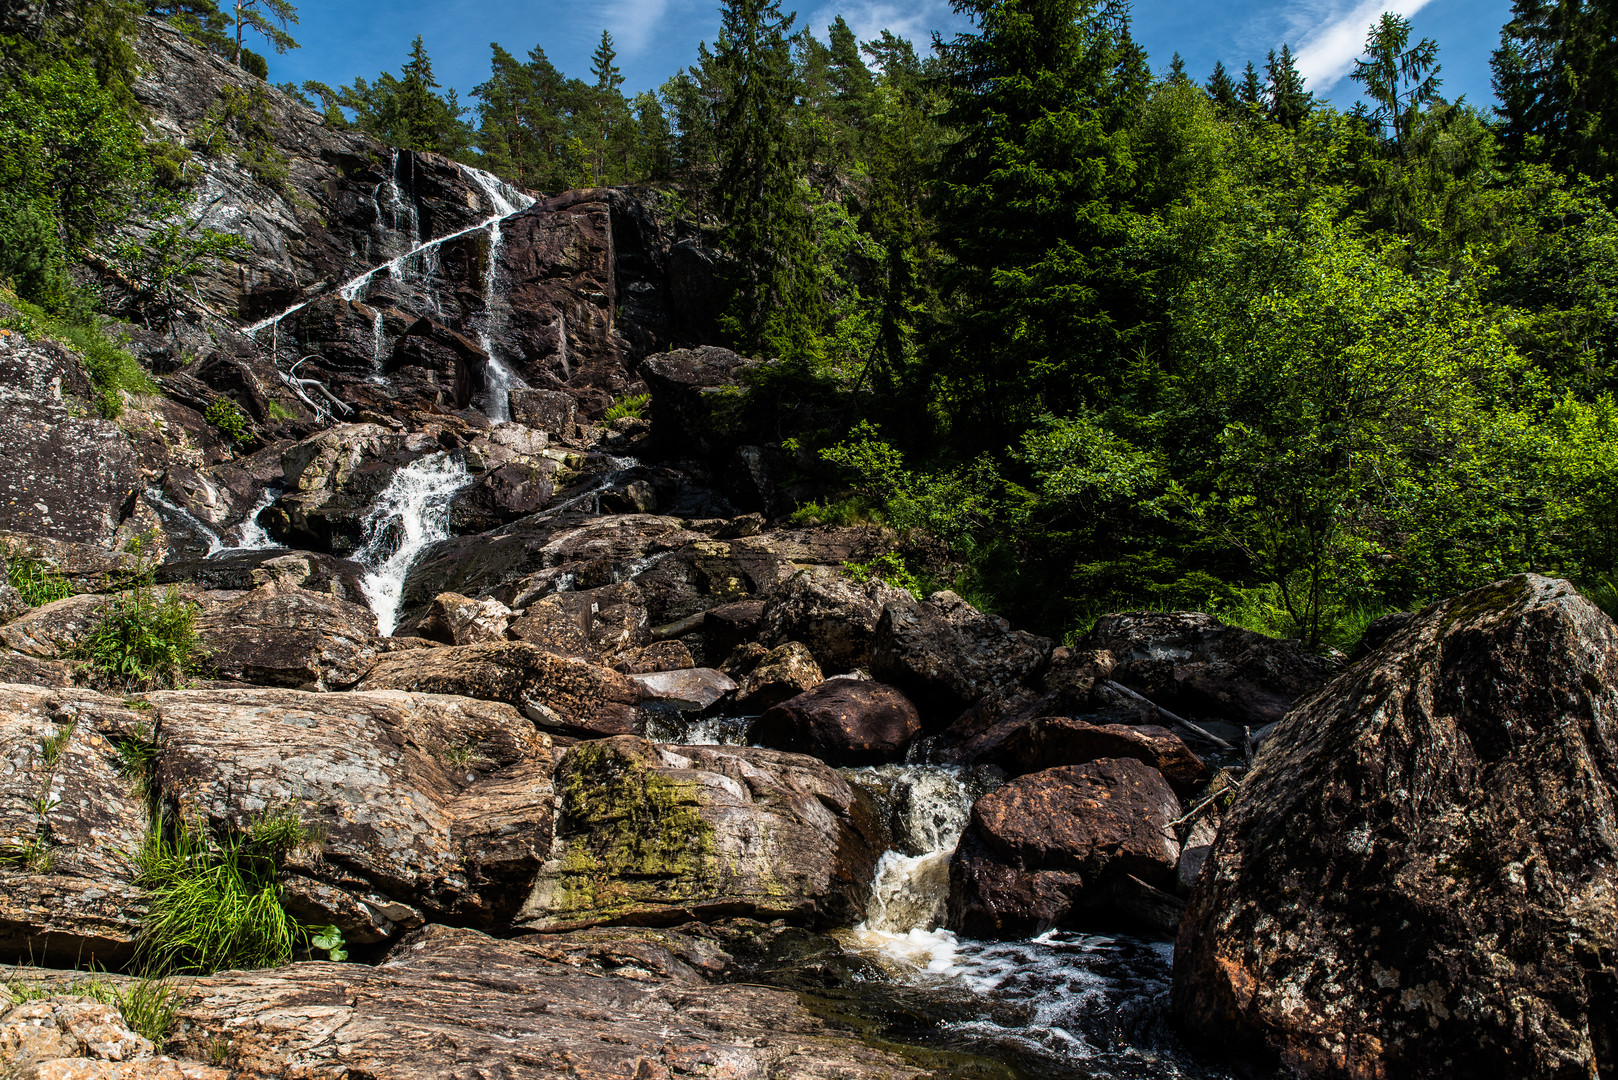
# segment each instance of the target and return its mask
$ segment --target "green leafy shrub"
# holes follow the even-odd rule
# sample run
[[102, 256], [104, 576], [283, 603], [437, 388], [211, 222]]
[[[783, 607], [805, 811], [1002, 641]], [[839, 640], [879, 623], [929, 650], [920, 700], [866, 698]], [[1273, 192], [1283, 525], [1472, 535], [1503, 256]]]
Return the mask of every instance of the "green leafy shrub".
[[11, 306], [13, 314], [0, 322], [0, 326], [19, 332], [31, 341], [49, 338], [66, 346], [78, 354], [94, 388], [94, 406], [103, 417], [114, 420], [123, 412], [123, 394], [155, 394], [159, 389], [134, 356], [108, 339], [99, 320], [87, 314], [81, 318], [69, 313], [55, 315], [1, 288], [0, 300]]
[[619, 400], [609, 407], [603, 415], [603, 422], [609, 424], [618, 419], [625, 417], [644, 418], [646, 410], [650, 402], [650, 394], [628, 396]]
[[105, 683], [134, 688], [176, 685], [198, 672], [204, 655], [195, 627], [199, 607], [172, 587], [159, 596], [147, 575], [138, 580], [132, 590], [111, 599], [96, 624], [75, 648], [72, 656], [87, 661]]
[[32, 607], [66, 598], [76, 593], [72, 584], [37, 558], [8, 552], [6, 558], [7, 582], [18, 591], [25, 603]]
[[235, 401], [221, 396], [209, 405], [204, 414], [204, 419], [218, 430], [225, 439], [233, 444], [238, 445], [251, 440], [247, 419]]
[[889, 552], [862, 563], [852, 562], [845, 565], [845, 570], [856, 583], [864, 583], [875, 578], [895, 588], [903, 589], [920, 599], [941, 588], [941, 583], [914, 572], [908, 567], [903, 556], [896, 552]]
[[1580, 591], [1584, 596], [1603, 610], [1614, 620], [1618, 620], [1618, 579], [1611, 575], [1605, 575], [1581, 584]]
[[151, 971], [210, 973], [226, 968], [269, 967], [287, 963], [308, 934], [282, 907], [278, 866], [289, 852], [314, 840], [294, 811], [285, 809], [265, 813], [243, 828], [217, 835], [199, 820], [177, 822], [165, 831], [160, 821], [136, 856], [139, 883], [150, 892], [150, 909], [137, 946], [137, 956]]

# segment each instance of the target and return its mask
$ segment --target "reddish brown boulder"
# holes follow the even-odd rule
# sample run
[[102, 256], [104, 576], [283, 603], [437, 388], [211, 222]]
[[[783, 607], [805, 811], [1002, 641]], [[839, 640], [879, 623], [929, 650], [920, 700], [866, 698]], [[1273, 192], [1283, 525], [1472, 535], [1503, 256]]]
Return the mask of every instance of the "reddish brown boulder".
[[739, 682], [736, 694], [736, 705], [745, 712], [756, 712], [765, 710], [812, 689], [823, 681], [823, 673], [807, 648], [799, 642], [789, 642], [764, 654]]
[[1332, 1078], [1505, 1076], [1542, 1079], [1609, 1075], [1618, 1043], [1618, 904], [1618, 752], [1618, 628], [1566, 582], [1525, 574], [1464, 594], [1427, 610], [1393, 631], [1382, 646], [1288, 715], [1265, 742], [1226, 817], [1195, 885], [1175, 951], [1173, 1009], [1185, 1034], [1222, 1049], [1274, 1053], [1294, 1075]]
[[1105, 758], [1130, 758], [1145, 763], [1159, 772], [1182, 795], [1209, 778], [1210, 770], [1175, 733], [1156, 725], [1093, 724], [1074, 717], [1046, 717], [995, 728], [973, 744], [970, 760], [999, 766], [1014, 776], [1065, 765], [1077, 765]]
[[781, 749], [810, 754], [835, 766], [867, 765], [899, 760], [910, 742], [921, 732], [921, 720], [913, 704], [900, 691], [885, 685], [851, 679], [831, 679], [766, 711], [753, 727], [750, 738], [759, 743]]
[[1180, 846], [1169, 823], [1179, 815], [1179, 802], [1165, 780], [1154, 770], [1134, 759], [1106, 759], [1082, 765], [1054, 768], [1019, 778], [976, 801], [968, 827], [950, 865], [949, 925], [973, 937], [1010, 938], [1043, 932], [1080, 913], [1110, 906], [1112, 883], [1131, 875], [1149, 884], [1172, 887]]

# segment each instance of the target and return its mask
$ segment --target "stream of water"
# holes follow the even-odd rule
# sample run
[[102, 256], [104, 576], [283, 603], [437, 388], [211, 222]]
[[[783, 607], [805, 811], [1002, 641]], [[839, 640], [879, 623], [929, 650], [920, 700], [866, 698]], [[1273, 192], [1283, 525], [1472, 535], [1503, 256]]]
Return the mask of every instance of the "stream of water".
[[427, 547], [450, 537], [449, 505], [454, 495], [473, 481], [460, 455], [445, 452], [425, 456], [398, 470], [373, 505], [363, 523], [364, 542], [352, 557], [369, 570], [360, 584], [378, 621], [379, 635], [390, 636], [396, 628], [406, 575], [412, 563]]

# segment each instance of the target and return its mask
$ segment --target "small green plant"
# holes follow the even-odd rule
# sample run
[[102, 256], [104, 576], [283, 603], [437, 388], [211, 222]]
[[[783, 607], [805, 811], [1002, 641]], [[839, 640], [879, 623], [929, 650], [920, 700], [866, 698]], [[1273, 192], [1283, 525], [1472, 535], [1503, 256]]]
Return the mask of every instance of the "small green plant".
[[446, 746], [442, 752], [443, 759], [448, 763], [458, 767], [463, 767], [470, 763], [474, 755], [474, 746], [469, 742], [463, 742], [455, 745]]
[[103, 418], [115, 419], [122, 414], [124, 394], [156, 394], [159, 389], [134, 356], [109, 340], [99, 320], [89, 313], [77, 318], [66, 315], [51, 315], [41, 308], [17, 297], [8, 290], [0, 287], [0, 300], [11, 307], [12, 313], [0, 325], [21, 333], [32, 342], [46, 337], [63, 344], [79, 355], [94, 388], [94, 405]]
[[[18, 976], [0, 984], [0, 1001], [8, 997], [13, 1005], [58, 996], [87, 997], [104, 1004], [117, 1004], [118, 993], [113, 984], [97, 972], [77, 977], [65, 984], [54, 981], [25, 980]], [[19, 964], [18, 973], [22, 970]]]
[[326, 951], [328, 955], [328, 959], [333, 962], [342, 962], [348, 958], [348, 953], [344, 947], [346, 943], [340, 929], [334, 925], [328, 925], [318, 931], [316, 935], [310, 939], [310, 944], [313, 948]]
[[177, 1019], [181, 995], [166, 979], [142, 978], [125, 990], [115, 991], [115, 1003], [129, 1027], [159, 1047], [164, 1045]]
[[618, 419], [626, 417], [644, 418], [646, 410], [650, 402], [650, 394], [642, 394], [625, 397], [617, 401], [607, 409], [602, 418], [604, 423], [609, 424]]
[[177, 685], [199, 671], [204, 655], [195, 627], [199, 607], [172, 587], [159, 596], [148, 571], [137, 578], [133, 588], [109, 601], [99, 620], [73, 650], [71, 655], [88, 662], [103, 682], [128, 688]]
[[280, 863], [291, 850], [309, 841], [310, 835], [293, 812], [285, 809], [266, 813], [241, 828], [214, 832], [201, 820], [181, 820], [164, 829], [161, 819], [135, 857], [140, 882], [150, 893], [150, 909], [137, 946], [137, 959], [154, 972], [193, 972], [205, 974], [227, 968], [267, 967], [287, 963], [307, 932], [282, 908], [278, 875]]
[[880, 580], [893, 587], [905, 590], [920, 599], [937, 589], [937, 583], [923, 578], [909, 569], [902, 555], [896, 552], [889, 552], [862, 563], [852, 562], [845, 565], [845, 570], [854, 581], [862, 584], [874, 578]]
[[125, 737], [112, 740], [119, 757], [118, 772], [129, 785], [131, 794], [138, 799], [149, 800], [156, 791], [154, 776], [158, 748], [153, 744], [134, 737]]
[[44, 737], [41, 741], [41, 747], [42, 757], [47, 767], [54, 768], [72, 736], [75, 725], [69, 724], [50, 736]]
[[210, 1041], [208, 1049], [209, 1062], [215, 1066], [224, 1066], [228, 1060], [230, 1052], [230, 1044], [227, 1039], [215, 1038]]
[[1618, 620], [1618, 577], [1611, 575], [1602, 575], [1580, 584], [1580, 591], [1585, 597], [1604, 611], [1614, 620]]
[[294, 419], [296, 414], [280, 402], [272, 399], [266, 403], [265, 408], [266, 418], [273, 421], [278, 421]]
[[25, 603], [32, 607], [66, 598], [75, 594], [72, 584], [37, 558], [7, 551], [6, 564], [8, 583], [18, 591]]
[[238, 445], [251, 440], [247, 419], [235, 401], [227, 397], [220, 397], [210, 404], [204, 413], [205, 420], [219, 431], [226, 440], [233, 444]]
[[803, 526], [825, 525], [846, 526], [883, 523], [882, 514], [862, 498], [855, 496], [823, 502], [810, 502], [797, 509], [791, 516], [791, 524]]

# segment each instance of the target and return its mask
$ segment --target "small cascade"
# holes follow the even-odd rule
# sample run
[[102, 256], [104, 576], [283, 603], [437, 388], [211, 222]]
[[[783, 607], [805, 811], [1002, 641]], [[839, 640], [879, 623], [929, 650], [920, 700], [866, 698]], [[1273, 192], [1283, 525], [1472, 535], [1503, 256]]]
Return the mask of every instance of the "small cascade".
[[499, 329], [502, 313], [501, 306], [497, 303], [498, 283], [497, 279], [498, 255], [502, 240], [502, 221], [512, 214], [533, 205], [535, 199], [517, 191], [483, 170], [461, 165], [462, 171], [479, 186], [496, 215], [487, 224], [489, 239], [483, 285], [485, 325], [478, 333], [480, 345], [488, 357], [486, 415], [496, 423], [510, 420], [509, 396], [512, 389], [527, 388], [528, 384], [499, 356], [491, 334]]
[[449, 537], [449, 505], [453, 496], [472, 481], [462, 457], [445, 452], [422, 457], [397, 471], [368, 514], [363, 524], [364, 543], [353, 557], [369, 570], [360, 584], [378, 621], [379, 634], [390, 637], [396, 625], [406, 576], [411, 564], [428, 546]]
[[171, 500], [160, 487], [152, 486], [147, 488], [147, 497], [158, 509], [159, 515], [176, 519], [199, 538], [207, 542], [207, 549], [204, 557], [210, 557], [224, 550], [225, 546], [218, 532], [203, 522], [184, 507]]
[[895, 839], [901, 846], [884, 854], [879, 861], [865, 921], [853, 929], [864, 947], [896, 952], [912, 964], [926, 954], [925, 967], [947, 961], [953, 949], [953, 935], [942, 929], [948, 895], [948, 864], [968, 820], [974, 792], [958, 768], [937, 766], [889, 766], [869, 772], [891, 781], [890, 798], [894, 805]]
[[373, 316], [373, 368], [379, 375], [382, 371], [384, 364], [384, 355], [386, 347], [384, 329], [384, 318], [380, 309], [374, 309]]
[[408, 152], [410, 175], [408, 181], [411, 197], [407, 202], [397, 179], [401, 151], [394, 148], [384, 186], [387, 190], [391, 229], [402, 232], [400, 224], [401, 217], [408, 225], [407, 233], [412, 247], [420, 246], [419, 225], [419, 216], [414, 199], [414, 152]]
[[211, 552], [210, 556], [224, 552], [280, 549], [284, 546], [274, 542], [258, 521], [259, 516], [274, 503], [281, 493], [277, 488], [266, 488], [261, 494], [258, 501], [240, 523], [226, 530], [225, 537], [234, 541], [218, 552]]
[[564, 373], [564, 381], [572, 378], [568, 353], [565, 314], [559, 309], [556, 320], [558, 347], [558, 354]]

